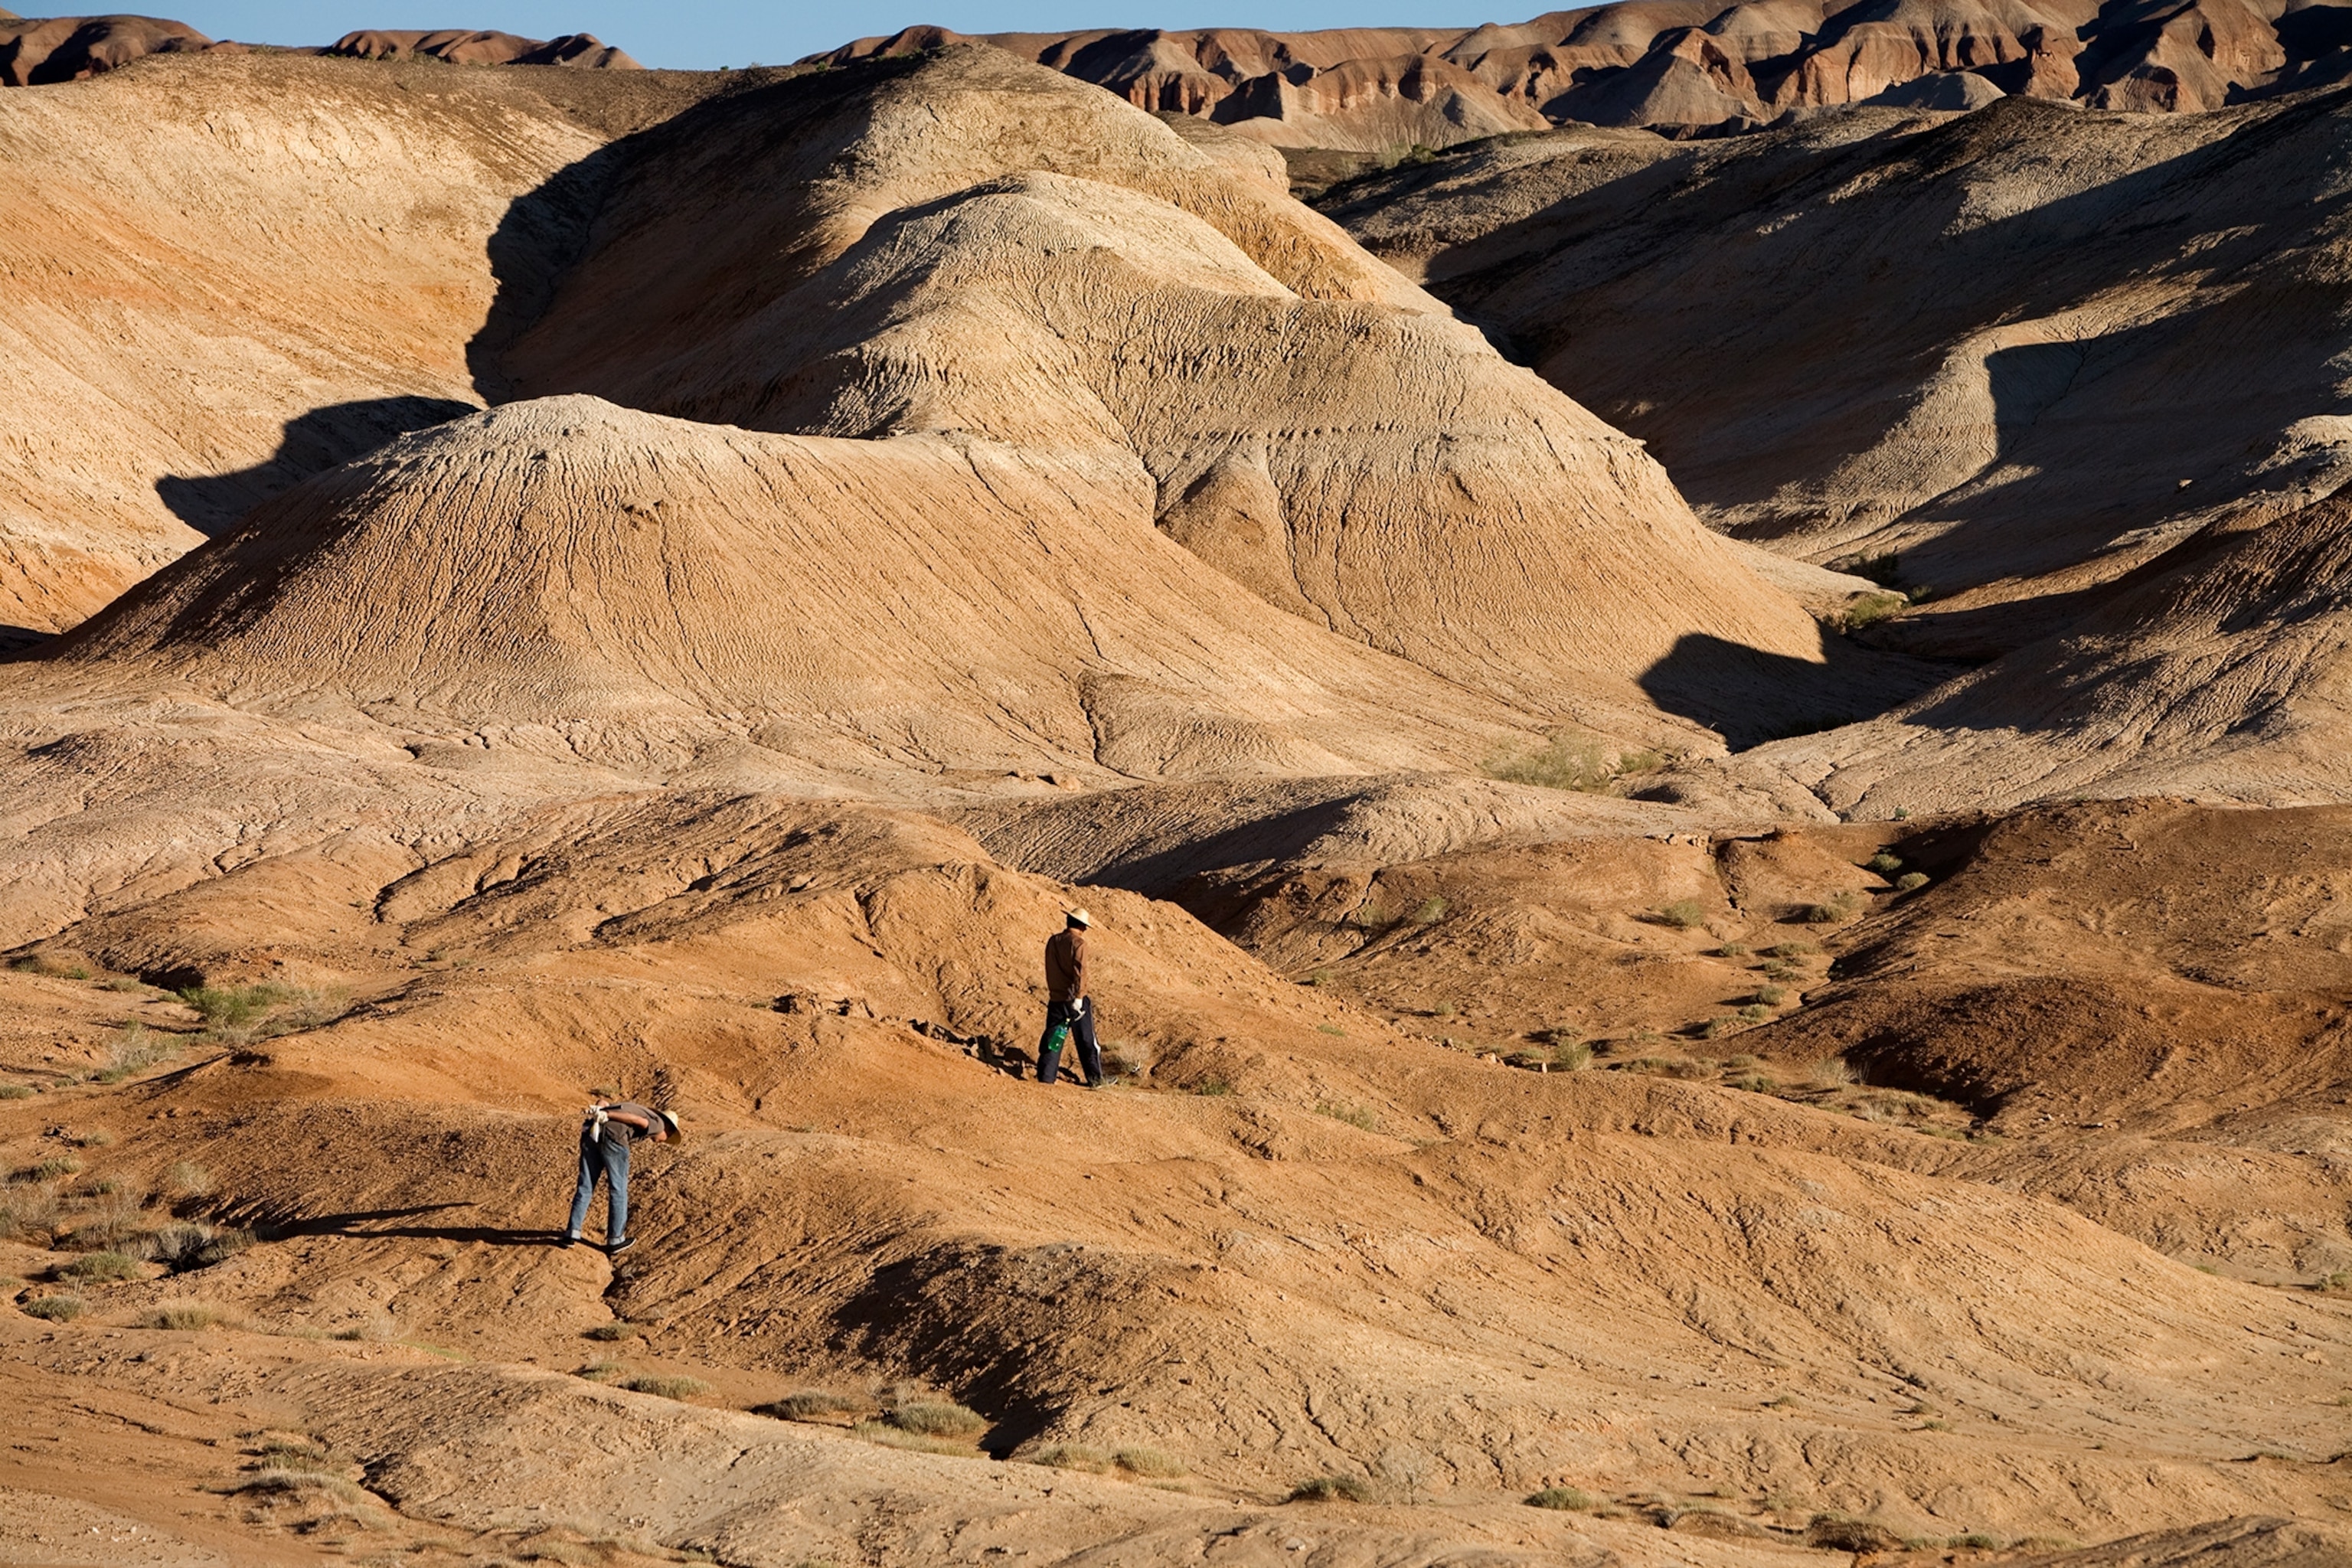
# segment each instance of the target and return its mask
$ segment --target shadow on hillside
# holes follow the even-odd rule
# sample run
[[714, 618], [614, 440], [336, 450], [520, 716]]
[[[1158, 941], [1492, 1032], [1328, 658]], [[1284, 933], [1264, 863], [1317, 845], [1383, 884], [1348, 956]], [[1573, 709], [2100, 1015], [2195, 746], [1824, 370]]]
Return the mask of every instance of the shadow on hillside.
[[1869, 719], [1920, 694], [1957, 673], [1952, 668], [1862, 648], [1837, 636], [1824, 636], [1822, 662], [1768, 652], [1706, 634], [1688, 634], [1638, 678], [1643, 689], [1661, 709], [1716, 729], [1735, 751], [1800, 734], [1811, 733]]
[[[741, 83], [595, 150], [512, 201], [486, 246], [496, 290], [483, 326], [467, 345], [467, 363], [478, 394], [491, 404], [570, 392], [614, 395], [597, 374], [564, 374], [523, 384], [508, 363], [509, 353], [554, 310], [572, 272], [593, 253], [626, 247], [635, 233], [684, 221], [708, 222], [714, 252], [723, 252], [738, 229], [770, 235], [775, 216], [730, 212], [698, 210], [694, 192], [718, 184], [723, 169], [766, 159], [792, 170], [787, 153], [809, 125], [846, 108], [881, 82], [922, 68], [921, 56], [871, 58], [829, 68], [740, 72]], [[593, 304], [574, 304], [573, 313], [593, 337], [599, 327], [621, 334], [656, 330], [681, 280], [660, 273], [631, 273], [625, 265], [622, 284], [604, 318]], [[746, 316], [794, 276], [794, 237], [788, 234], [724, 271], [723, 287], [743, 293]], [[789, 186], [779, 190], [780, 211], [792, 211]], [[799, 171], [803, 184], [820, 176], [822, 165]]]
[[398, 437], [477, 411], [473, 405], [453, 400], [405, 395], [349, 402], [316, 408], [285, 423], [277, 451], [265, 462], [232, 473], [211, 476], [166, 475], [154, 482], [158, 496], [176, 517], [208, 538], [217, 537], [236, 525], [250, 509], [310, 477], [372, 453]]
[[0, 623], [0, 662], [5, 662], [32, 652], [51, 639], [55, 633]]
[[255, 1226], [273, 1241], [299, 1237], [329, 1236], [356, 1238], [394, 1237], [512, 1246], [545, 1246], [563, 1239], [564, 1232], [555, 1227], [522, 1228], [447, 1225], [409, 1225], [383, 1223], [477, 1206], [467, 1202], [450, 1202], [402, 1208], [353, 1212]]

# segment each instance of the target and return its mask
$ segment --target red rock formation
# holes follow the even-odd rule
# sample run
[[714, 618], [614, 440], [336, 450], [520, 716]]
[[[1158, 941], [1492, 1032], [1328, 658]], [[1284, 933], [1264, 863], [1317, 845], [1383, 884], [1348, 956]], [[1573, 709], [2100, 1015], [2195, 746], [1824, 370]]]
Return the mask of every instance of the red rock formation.
[[152, 53], [188, 52], [216, 47], [212, 39], [179, 22], [129, 16], [26, 19], [0, 12], [0, 85], [23, 86], [83, 79]]
[[[1297, 145], [1303, 126], [1330, 147], [1391, 148], [1413, 140], [1438, 146], [1520, 127], [1531, 109], [1549, 121], [1717, 132], [1769, 122], [1787, 112], [1867, 100], [1913, 108], [1964, 108], [1997, 92], [2143, 111], [2193, 110], [2352, 78], [2352, 5], [2316, 4], [2282, 11], [2276, 0], [1623, 0], [1460, 32], [1396, 28], [1280, 34], [1237, 28], [989, 35], [980, 40], [1100, 85], [1147, 109], [1209, 117], [1276, 144]], [[1397, 107], [1415, 99], [1402, 89], [1405, 56], [1441, 58], [1461, 74], [1444, 79], [1445, 113], [1412, 117]], [[814, 57], [833, 60], [920, 52], [963, 37], [938, 27], [916, 27]], [[1885, 96], [1907, 83], [1967, 72], [1984, 85], [1938, 79], [1912, 93]]]
[[435, 31], [359, 30], [345, 35], [326, 51], [331, 54], [374, 59], [423, 56], [461, 65], [550, 65], [595, 68], [643, 68], [635, 59], [588, 34], [565, 35], [551, 40], [536, 40], [501, 32], [448, 29]]

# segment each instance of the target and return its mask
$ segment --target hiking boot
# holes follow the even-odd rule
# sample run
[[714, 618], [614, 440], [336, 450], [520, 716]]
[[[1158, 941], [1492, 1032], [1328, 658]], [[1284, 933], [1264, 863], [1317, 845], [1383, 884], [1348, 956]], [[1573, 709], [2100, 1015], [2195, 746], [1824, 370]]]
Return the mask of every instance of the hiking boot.
[[583, 1236], [577, 1233], [567, 1233], [563, 1238], [563, 1244], [569, 1246], [576, 1246], [582, 1244], [584, 1239]]
[[608, 1242], [605, 1248], [608, 1256], [614, 1256], [633, 1246], [633, 1238], [625, 1237]]

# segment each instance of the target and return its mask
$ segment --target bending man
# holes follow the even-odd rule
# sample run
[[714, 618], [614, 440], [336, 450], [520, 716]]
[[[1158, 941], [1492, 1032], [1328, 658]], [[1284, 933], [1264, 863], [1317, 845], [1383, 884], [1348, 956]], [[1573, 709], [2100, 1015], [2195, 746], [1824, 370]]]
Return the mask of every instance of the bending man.
[[1045, 975], [1049, 1000], [1045, 1031], [1039, 1046], [1038, 1082], [1050, 1085], [1056, 1081], [1063, 1041], [1074, 1034], [1077, 1040], [1079, 1063], [1089, 1089], [1101, 1087], [1102, 1068], [1096, 1034], [1094, 1012], [1087, 996], [1087, 937], [1091, 923], [1088, 912], [1082, 909], [1067, 912], [1065, 929], [1049, 938], [1045, 945]]
[[670, 1111], [656, 1110], [635, 1101], [593, 1104], [586, 1110], [580, 1139], [578, 1182], [565, 1239], [574, 1245], [583, 1240], [582, 1232], [600, 1175], [606, 1183], [608, 1205], [606, 1253], [614, 1255], [631, 1245], [627, 1232], [630, 1146], [635, 1141], [649, 1138], [656, 1142], [677, 1142], [681, 1136], [677, 1117]]

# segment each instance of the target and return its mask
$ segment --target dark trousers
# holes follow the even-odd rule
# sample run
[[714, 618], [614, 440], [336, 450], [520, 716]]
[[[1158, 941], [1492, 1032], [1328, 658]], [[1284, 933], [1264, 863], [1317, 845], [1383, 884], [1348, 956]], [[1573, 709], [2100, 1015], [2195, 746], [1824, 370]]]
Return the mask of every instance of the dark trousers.
[[584, 1130], [581, 1138], [578, 1181], [567, 1234], [580, 1236], [600, 1176], [606, 1183], [608, 1201], [607, 1242], [617, 1242], [626, 1237], [630, 1156], [627, 1131], [618, 1125], [607, 1125], [601, 1138], [592, 1138]]
[[1049, 1002], [1045, 1031], [1040, 1039], [1037, 1080], [1043, 1084], [1055, 1083], [1059, 1068], [1060, 1047], [1050, 1045], [1055, 1028], [1066, 1025], [1077, 1046], [1079, 1062], [1088, 1087], [1099, 1086], [1103, 1077], [1101, 1062], [1095, 1031], [1094, 1010], [1090, 1003]]

